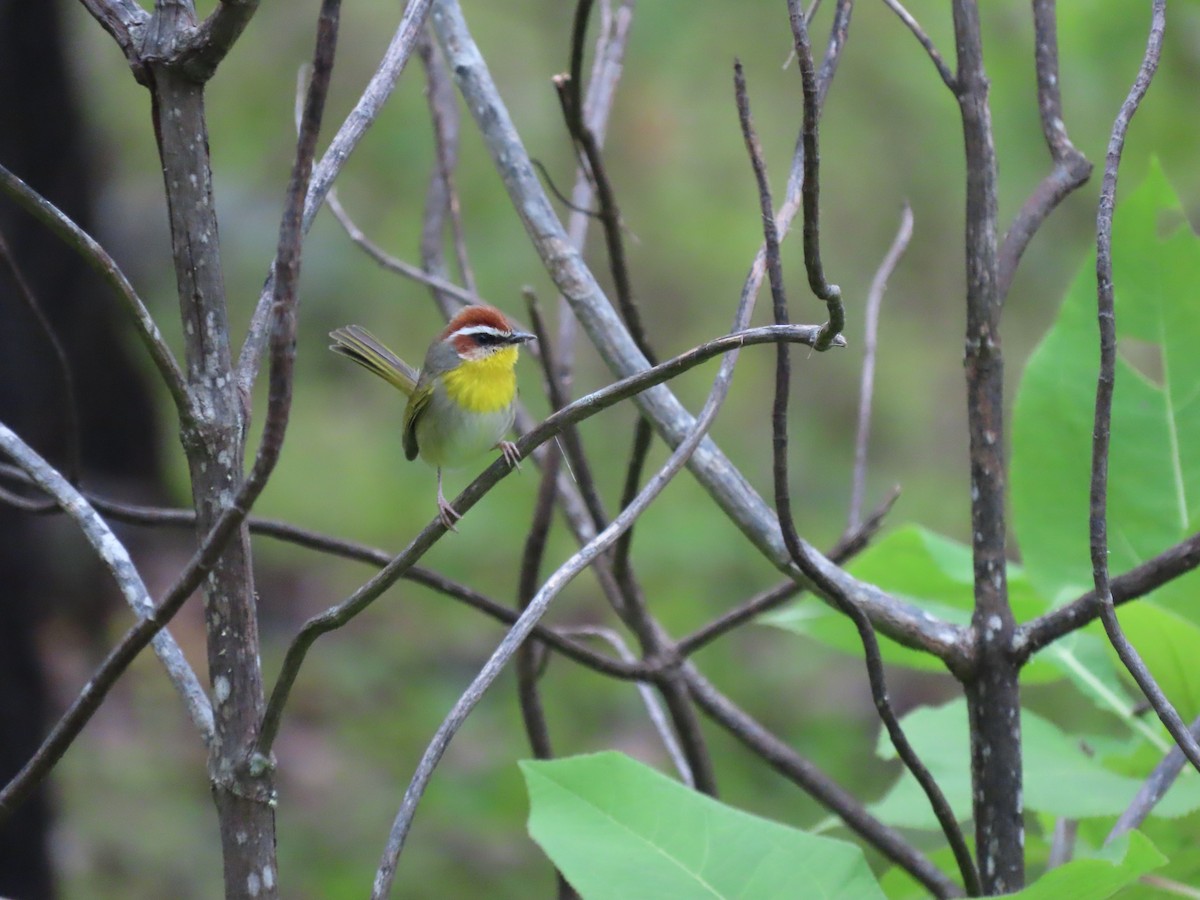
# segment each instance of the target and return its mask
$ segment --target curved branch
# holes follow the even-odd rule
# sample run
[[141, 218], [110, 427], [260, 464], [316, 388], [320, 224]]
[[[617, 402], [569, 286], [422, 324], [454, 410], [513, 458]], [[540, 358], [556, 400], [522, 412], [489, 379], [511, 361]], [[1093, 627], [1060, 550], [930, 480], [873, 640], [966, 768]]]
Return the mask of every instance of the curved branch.
[[0, 163], [0, 188], [28, 212], [79, 254], [112, 288], [134, 318], [140, 336], [172, 398], [178, 414], [184, 423], [190, 422], [193, 417], [182, 371], [159, 329], [138, 294], [117, 264], [104, 248], [72, 220]]
[[[126, 548], [83, 495], [4, 424], [0, 422], [0, 450], [10, 456], [39, 488], [54, 499], [55, 505], [74, 521], [116, 582], [126, 602], [139, 618], [144, 619], [154, 611], [154, 604], [139, 573]], [[153, 639], [153, 646], [182, 700], [189, 715], [207, 746], [214, 735], [213, 710], [205, 691], [170, 632], [162, 631]], [[23, 795], [15, 794], [5, 801], [14, 806], [20, 803]]]
[[1096, 596], [1100, 606], [1099, 613], [1107, 634], [1123, 663], [1187, 759], [1200, 771], [1200, 746], [1124, 634], [1116, 615], [1108, 569], [1107, 508], [1108, 462], [1117, 344], [1114, 304], [1112, 250], [1112, 223], [1119, 167], [1129, 124], [1151, 83], [1160, 59], [1165, 22], [1165, 0], [1154, 0], [1151, 29], [1144, 57], [1135, 81], [1117, 116], [1108, 145], [1097, 220], [1097, 289], [1100, 338], [1100, 372], [1097, 381], [1090, 495], [1090, 545]]

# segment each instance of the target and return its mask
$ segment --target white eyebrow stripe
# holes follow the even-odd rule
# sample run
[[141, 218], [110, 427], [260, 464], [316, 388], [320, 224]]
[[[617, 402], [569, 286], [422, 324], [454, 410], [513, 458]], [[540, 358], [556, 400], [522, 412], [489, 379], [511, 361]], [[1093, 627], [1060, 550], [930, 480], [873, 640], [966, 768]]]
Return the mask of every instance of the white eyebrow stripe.
[[452, 336], [465, 336], [483, 334], [488, 334], [500, 338], [506, 338], [510, 336], [511, 332], [502, 330], [489, 325], [472, 325], [459, 328], [454, 331]]

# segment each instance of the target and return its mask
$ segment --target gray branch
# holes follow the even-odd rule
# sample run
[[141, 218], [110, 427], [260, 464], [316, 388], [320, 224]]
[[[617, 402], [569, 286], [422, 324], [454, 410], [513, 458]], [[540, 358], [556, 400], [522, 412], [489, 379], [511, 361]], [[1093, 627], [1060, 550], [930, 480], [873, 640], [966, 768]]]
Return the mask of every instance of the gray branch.
[[[154, 604], [125, 547], [91, 505], [65, 478], [6, 426], [0, 422], [0, 447], [74, 521], [112, 575], [126, 601], [140, 620], [154, 612]], [[180, 648], [168, 631], [164, 630], [155, 635], [152, 645], [184, 703], [189, 715], [207, 746], [211, 742], [214, 732], [213, 711], [205, 691]]]

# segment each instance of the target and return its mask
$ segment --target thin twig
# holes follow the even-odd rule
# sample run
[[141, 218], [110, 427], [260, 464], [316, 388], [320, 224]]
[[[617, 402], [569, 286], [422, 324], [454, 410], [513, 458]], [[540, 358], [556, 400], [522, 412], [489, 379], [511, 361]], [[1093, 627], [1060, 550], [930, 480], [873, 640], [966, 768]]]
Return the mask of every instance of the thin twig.
[[[1109, 585], [1114, 604], [1119, 604], [1142, 597], [1159, 587], [1200, 566], [1200, 533], [1196, 533], [1181, 542], [1123, 574], [1111, 579]], [[1032, 655], [1051, 643], [1075, 631], [1099, 617], [1101, 607], [1094, 589], [1074, 600], [1020, 626], [1014, 635], [1012, 651], [1019, 664], [1024, 664]]]
[[[654, 692], [646, 683], [638, 683], [637, 688], [650, 720], [682, 782], [691, 787], [696, 786], [688, 759], [671, 728], [667, 715]], [[628, 664], [636, 664], [638, 659], [619, 634], [611, 629], [595, 626], [571, 628], [562, 632], [567, 637], [591, 637], [601, 640], [614, 649], [621, 660]]]
[[[704, 646], [747, 621], [781, 605], [805, 589], [794, 580], [790, 579], [778, 585], [760, 592], [679, 641], [675, 645], [675, 653], [682, 658], [688, 657]], [[882, 525], [883, 520], [899, 495], [895, 490], [856, 530], [846, 533], [830, 551], [828, 557], [834, 564], [841, 565], [862, 549]]]
[[0, 232], [0, 257], [6, 265], [17, 288], [17, 292], [32, 315], [54, 354], [63, 388], [61, 407], [66, 445], [66, 479], [74, 486], [78, 486], [82, 473], [81, 432], [79, 420], [79, 409], [73, 369], [65, 348], [53, 326], [24, 275], [4, 236]]
[[[333, 183], [351, 154], [380, 113], [395, 87], [419, 38], [433, 0], [410, 0], [383, 58], [357, 102], [340, 127], [312, 172], [305, 201], [301, 230], [306, 234]], [[251, 396], [258, 372], [261, 356], [269, 336], [274, 274], [271, 270], [260, 296], [238, 361], [237, 381], [243, 396]]]
[[[978, 875], [965, 840], [945, 796], [910, 744], [891, 705], [887, 690], [877, 638], [866, 615], [812, 564], [797, 535], [791, 510], [787, 453], [788, 443], [787, 422], [791, 372], [789, 355], [784, 348], [777, 348], [775, 394], [772, 415], [775, 496], [778, 519], [785, 543], [797, 567], [855, 624], [862, 642], [871, 691], [877, 711], [900, 758], [922, 787], [953, 851], [968, 893], [978, 894]], [[735, 63], [735, 90], [741, 128], [756, 180], [762, 216], [767, 265], [776, 324], [786, 325], [788, 316], [777, 233], [774, 224], [773, 208], [761, 148], [753, 126], [744, 77], [740, 63]], [[816, 195], [815, 169], [806, 169], [805, 192]], [[797, 51], [802, 67], [807, 53], [807, 43], [797, 35]], [[794, 27], [802, 15], [794, 0], [788, 0]], [[815, 153], [815, 131], [811, 147], [807, 137], [810, 133], [806, 114], [806, 158]], [[809, 220], [806, 214], [806, 239]]]
[[[819, 141], [818, 134], [820, 110], [819, 88], [814, 66], [803, 8], [798, 0], [788, 0], [788, 9], [802, 81], [803, 101], [803, 121], [802, 140], [804, 152], [804, 181], [802, 186], [804, 259], [810, 288], [817, 297], [826, 303], [829, 316], [821, 338], [813, 349], [824, 350], [831, 346], [834, 338], [844, 329], [844, 313], [839, 286], [826, 282], [820, 252], [819, 195], [820, 190], [819, 167]], [[769, 207], [763, 214], [773, 220], [773, 212]]]
[[[1128, 832], [1139, 827], [1174, 783], [1187, 761], [1184, 752], [1177, 743], [1166, 754], [1145, 781], [1135, 797], [1118, 818], [1105, 840], [1106, 845]], [[1200, 740], [1200, 715], [1190, 724], [1189, 731], [1194, 739]]]
[[1112, 248], [1112, 224], [1119, 167], [1129, 125], [1152, 81], [1161, 56], [1165, 17], [1165, 0], [1154, 0], [1150, 33], [1144, 57], [1133, 85], [1116, 118], [1108, 145], [1097, 218], [1097, 289], [1100, 338], [1100, 371], [1097, 382], [1090, 496], [1090, 547], [1096, 594], [1105, 631], [1122, 661], [1165, 726], [1189, 761], [1200, 771], [1200, 745], [1163, 692], [1122, 630], [1116, 615], [1108, 569], [1107, 502], [1109, 452], [1117, 344], [1114, 302]]
[[856, 530], [861, 522], [861, 513], [865, 498], [867, 460], [874, 381], [879, 313], [887, 282], [907, 247], [913, 231], [913, 217], [910, 205], [906, 202], [903, 207], [900, 225], [892, 244], [876, 272], [867, 295], [864, 331], [864, 350], [851, 496], [847, 530]]
[[138, 294], [117, 264], [104, 248], [72, 220], [6, 168], [0, 164], [0, 188], [75, 251], [107, 282], [124, 304], [136, 323], [139, 334], [173, 400], [177, 413], [185, 424], [192, 419], [191, 402], [186, 389], [182, 372], [173, 354]]
[[1053, 210], [1072, 192], [1085, 183], [1091, 175], [1092, 165], [1069, 139], [1063, 119], [1059, 74], [1055, 0], [1035, 0], [1032, 4], [1035, 34], [1035, 58], [1038, 87], [1039, 113], [1046, 142], [1051, 154], [1053, 166], [1024, 204], [1011, 225], [1000, 248], [998, 275], [998, 292], [1002, 299], [1007, 296], [1020, 259], [1032, 238]]
[[882, 0], [891, 9], [916, 38], [924, 49], [937, 70], [943, 82], [952, 92], [957, 93], [957, 84], [956, 77], [944, 60], [931, 39], [918, 22], [898, 0]]
[[[544, 463], [530, 527], [526, 537], [517, 589], [517, 610], [523, 612], [536, 593], [554, 510], [561, 455], [550, 452]], [[553, 753], [547, 722], [538, 689], [538, 658], [544, 654], [543, 646], [531, 639], [519, 647], [515, 660], [517, 691], [522, 718], [534, 758], [550, 759]], [[540, 314], [532, 299], [528, 305], [541, 330]], [[546, 336], [541, 333], [539, 341]]]
[[428, 286], [441, 294], [449, 295], [462, 304], [487, 304], [488, 301], [450, 281], [424, 271], [419, 267], [404, 261], [389, 254], [365, 236], [364, 232], [357, 226], [341, 204], [336, 189], [330, 188], [324, 201], [333, 215], [346, 232], [351, 241], [361, 248], [376, 262], [389, 271]]

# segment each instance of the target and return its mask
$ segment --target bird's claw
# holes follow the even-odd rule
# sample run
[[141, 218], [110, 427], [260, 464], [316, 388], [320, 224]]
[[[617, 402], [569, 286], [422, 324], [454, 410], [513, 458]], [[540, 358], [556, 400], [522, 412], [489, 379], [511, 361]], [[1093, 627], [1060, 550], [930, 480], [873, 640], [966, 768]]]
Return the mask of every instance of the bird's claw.
[[439, 497], [438, 501], [439, 519], [442, 525], [449, 531], [457, 533], [456, 522], [462, 517], [444, 497]]
[[507, 440], [502, 440], [497, 445], [501, 451], [504, 458], [509, 464], [511, 468], [520, 469], [521, 454], [515, 443]]

